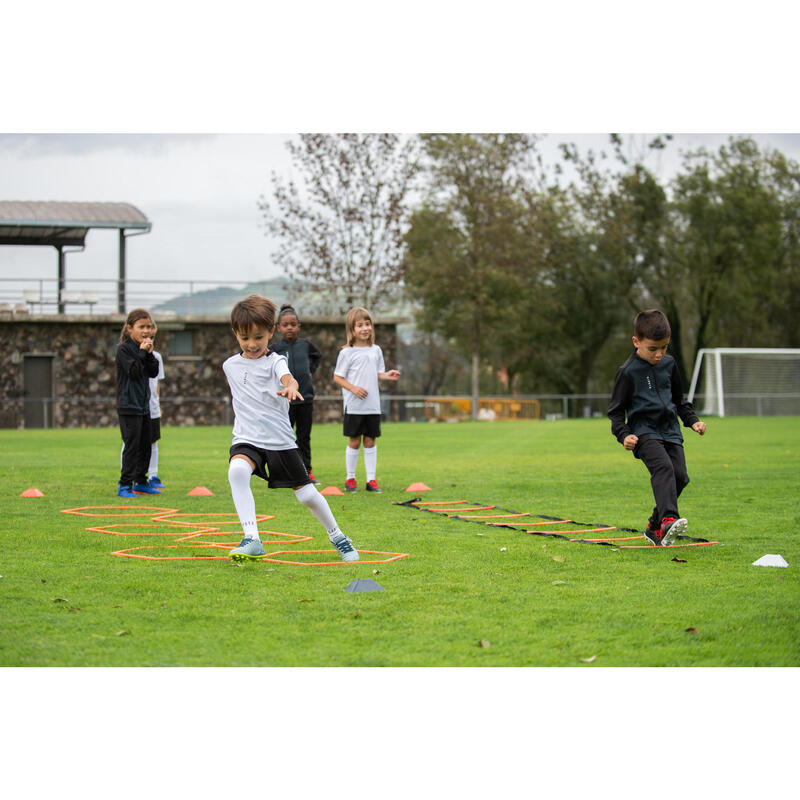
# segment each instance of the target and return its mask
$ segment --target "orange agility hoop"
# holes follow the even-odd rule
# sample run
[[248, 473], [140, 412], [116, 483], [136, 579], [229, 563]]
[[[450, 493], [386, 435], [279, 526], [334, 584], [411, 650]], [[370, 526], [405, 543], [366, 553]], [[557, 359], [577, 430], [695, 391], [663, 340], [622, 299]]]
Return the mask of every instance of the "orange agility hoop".
[[[66, 509], [62, 509], [59, 513], [72, 514], [81, 516], [98, 517], [149, 517], [153, 516], [149, 512], [154, 510], [160, 513], [177, 512], [178, 509], [139, 505], [133, 506], [89, 506]], [[115, 514], [107, 512], [99, 513], [89, 513], [88, 509], [103, 509], [126, 510], [126, 513]], [[148, 509], [147, 513], [131, 513], [130, 508], [142, 509]]]
[[[160, 524], [134, 524], [115, 524], [91, 527], [86, 528], [86, 531], [102, 533], [120, 536], [169, 536], [173, 537], [184, 531], [176, 530], [177, 525], [172, 525], [172, 530], [164, 531], [164, 528], [171, 526]], [[157, 528], [163, 532], [137, 532], [129, 530], [119, 530], [132, 528], [142, 529], [149, 528]], [[204, 533], [214, 531], [214, 528], [209, 527], [196, 530], [192, 532], [193, 537]]]
[[219, 546], [214, 544], [205, 544], [201, 545], [158, 545], [144, 546], [115, 551], [110, 554], [116, 556], [156, 561], [195, 560], [228, 560], [228, 555], [212, 556], [181, 556], [161, 557], [146, 555], [141, 555], [134, 552], [135, 551], [155, 549], [184, 549], [188, 548], [214, 550], [219, 550]]
[[[179, 513], [177, 509], [168, 513], [163, 513], [152, 517], [153, 521], [169, 523], [178, 526], [194, 526], [205, 523], [193, 522], [183, 522], [178, 520], [178, 518], [191, 517], [218, 517], [222, 516], [231, 517], [235, 519], [228, 521], [232, 524], [238, 524], [239, 520], [238, 515], [234, 512], [215, 512], [193, 513]], [[255, 517], [256, 522], [260, 522], [274, 519], [276, 515], [256, 514]], [[206, 524], [217, 525], [212, 521]], [[226, 524], [225, 521], [219, 524]]]
[[286, 564], [306, 567], [315, 566], [341, 566], [365, 564], [376, 564], [392, 562], [409, 556], [407, 553], [395, 553], [379, 551], [365, 550], [359, 550], [359, 554], [367, 553], [377, 555], [385, 555], [391, 557], [384, 559], [380, 559], [352, 561], [324, 561], [320, 562], [308, 561], [292, 561], [285, 559], [280, 559], [272, 558], [272, 556], [287, 554], [310, 553], [336, 553], [336, 550], [287, 550], [267, 553], [264, 557], [258, 557], [258, 561], [266, 561], [272, 563]]
[[[241, 530], [237, 532], [233, 531], [223, 531], [211, 529], [207, 531], [197, 532], [175, 539], [176, 542], [182, 542], [191, 540], [196, 542], [206, 544], [213, 544], [217, 546], [230, 546], [234, 547], [239, 544], [242, 534]], [[275, 539], [262, 539], [262, 544], [292, 544], [304, 542], [313, 540], [312, 536], [272, 531], [266, 531], [258, 530], [259, 537], [268, 536], [286, 537], [285, 538]], [[196, 538], [200, 536], [207, 536], [211, 537], [220, 536], [229, 536], [236, 534], [237, 538], [233, 541], [227, 542], [209, 542]]]

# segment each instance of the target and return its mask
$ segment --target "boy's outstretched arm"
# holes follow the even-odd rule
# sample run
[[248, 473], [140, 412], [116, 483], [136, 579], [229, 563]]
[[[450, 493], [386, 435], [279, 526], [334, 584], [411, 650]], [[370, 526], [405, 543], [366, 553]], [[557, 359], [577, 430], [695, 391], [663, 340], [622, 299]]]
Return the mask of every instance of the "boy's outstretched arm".
[[296, 399], [305, 400], [299, 391], [299, 384], [290, 373], [286, 373], [281, 377], [280, 381], [285, 388], [277, 392], [278, 395], [286, 397], [290, 402]]

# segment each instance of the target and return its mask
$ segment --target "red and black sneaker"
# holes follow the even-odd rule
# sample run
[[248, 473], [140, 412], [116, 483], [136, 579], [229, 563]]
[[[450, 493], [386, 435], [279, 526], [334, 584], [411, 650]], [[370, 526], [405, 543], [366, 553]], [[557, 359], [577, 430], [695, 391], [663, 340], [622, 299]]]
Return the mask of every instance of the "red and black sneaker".
[[345, 492], [357, 492], [357, 483], [355, 479], [346, 479], [345, 484]]
[[382, 493], [382, 491], [379, 487], [376, 480], [374, 479], [367, 482], [365, 486], [366, 491], [378, 493]]
[[650, 523], [648, 523], [644, 533], [646, 539], [654, 545], [657, 546], [661, 546], [663, 537], [661, 529], [659, 528], [654, 529], [650, 527]]
[[684, 518], [680, 518], [664, 517], [660, 528], [661, 538], [661, 546], [669, 546], [673, 544], [680, 534], [686, 531], [688, 527], [688, 521]]
[[312, 484], [318, 485], [320, 482], [315, 478], [311, 469], [309, 469], [308, 472], [308, 476]]

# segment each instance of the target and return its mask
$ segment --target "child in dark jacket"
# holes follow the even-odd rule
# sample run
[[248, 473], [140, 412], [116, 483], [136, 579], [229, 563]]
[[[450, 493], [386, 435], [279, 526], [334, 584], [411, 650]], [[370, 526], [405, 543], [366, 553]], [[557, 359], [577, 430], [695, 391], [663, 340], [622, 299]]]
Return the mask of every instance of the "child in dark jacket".
[[651, 474], [651, 484], [656, 504], [647, 525], [645, 536], [655, 546], [669, 546], [688, 528], [688, 520], [679, 516], [678, 497], [689, 482], [679, 421], [702, 436], [706, 433], [706, 426], [697, 416], [691, 404], [684, 397], [680, 376], [674, 357], [665, 354], [672, 334], [666, 315], [655, 309], [638, 313], [634, 322], [635, 334], [632, 339], [635, 351], [617, 371], [608, 413], [613, 434], [626, 450], [632, 450], [635, 457], [641, 459]]
[[291, 401], [289, 408], [290, 425], [294, 428], [298, 447], [312, 483], [319, 484], [312, 472], [310, 437], [313, 421], [313, 402], [314, 394], [312, 375], [318, 367], [321, 357], [321, 352], [310, 340], [298, 337], [300, 326], [296, 310], [290, 305], [285, 303], [280, 309], [277, 320], [277, 332], [282, 336], [281, 340], [269, 345], [272, 351], [287, 357], [289, 370], [299, 385], [299, 392], [302, 398]]
[[153, 354], [153, 321], [148, 311], [140, 308], [131, 311], [122, 330], [116, 353], [116, 389], [118, 417], [124, 446], [122, 456], [120, 480], [117, 489], [117, 496], [125, 498], [135, 498], [137, 493], [160, 494], [159, 490], [148, 485], [147, 472], [151, 454], [151, 440], [149, 406], [150, 394], [149, 379], [158, 376], [159, 365]]

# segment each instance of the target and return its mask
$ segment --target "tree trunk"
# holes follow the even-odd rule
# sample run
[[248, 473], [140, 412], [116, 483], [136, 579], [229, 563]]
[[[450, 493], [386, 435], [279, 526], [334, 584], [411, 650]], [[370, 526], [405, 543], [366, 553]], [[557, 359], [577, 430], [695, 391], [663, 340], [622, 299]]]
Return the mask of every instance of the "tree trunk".
[[478, 341], [473, 342], [472, 355], [471, 382], [471, 418], [474, 422], [478, 417], [479, 393], [479, 369], [480, 365], [479, 348]]

